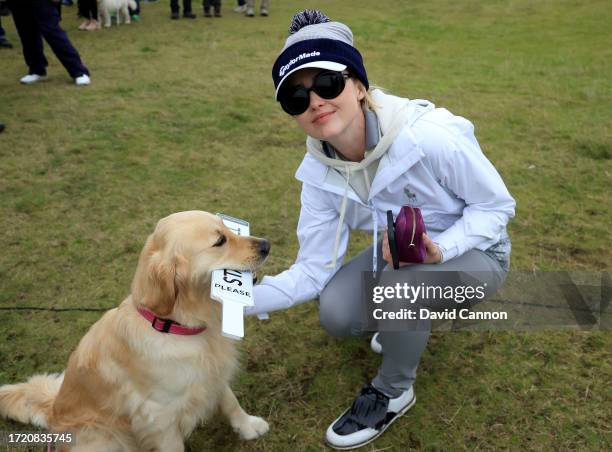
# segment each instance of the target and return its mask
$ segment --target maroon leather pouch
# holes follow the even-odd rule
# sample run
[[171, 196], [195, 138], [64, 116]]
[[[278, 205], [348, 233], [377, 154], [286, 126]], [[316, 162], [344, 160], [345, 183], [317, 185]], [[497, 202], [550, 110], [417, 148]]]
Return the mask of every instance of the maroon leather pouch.
[[426, 232], [424, 222], [419, 208], [403, 205], [397, 217], [393, 222], [393, 215], [391, 210], [387, 211], [388, 232], [389, 244], [393, 261], [394, 268], [399, 269], [399, 262], [422, 263], [426, 256], [426, 251], [424, 242], [421, 235]]

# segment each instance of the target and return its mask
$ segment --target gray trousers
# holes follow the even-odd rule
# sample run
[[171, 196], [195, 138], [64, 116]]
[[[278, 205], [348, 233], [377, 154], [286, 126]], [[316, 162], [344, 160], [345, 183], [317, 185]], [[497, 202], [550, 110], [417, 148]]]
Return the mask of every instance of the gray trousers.
[[[330, 335], [341, 337], [366, 335], [361, 315], [362, 289], [361, 279], [363, 271], [371, 271], [373, 248], [369, 247], [346, 264], [337, 272], [324, 289], [319, 298], [320, 322]], [[380, 332], [378, 339], [382, 346], [383, 352], [382, 363], [372, 383], [376, 388], [393, 398], [410, 388], [416, 378], [416, 371], [422, 354], [426, 346], [431, 330], [430, 320], [419, 320], [418, 328], [408, 331]], [[427, 284], [431, 284], [432, 272], [440, 272], [440, 278], [434, 283], [446, 286], [456, 286], [463, 275], [487, 287], [486, 295], [490, 296], [500, 288], [507, 274], [495, 259], [480, 250], [473, 249], [460, 256], [441, 264], [416, 264], [404, 267], [397, 270], [405, 273], [405, 281], [409, 284], [417, 286], [423, 282], [420, 272], [426, 271], [428, 276]], [[379, 271], [393, 270], [382, 258], [381, 243], [378, 244]]]
[[[261, 3], [260, 8], [269, 9], [269, 0], [261, 0]], [[247, 2], [246, 3], [248, 8], [255, 8], [255, 0], [247, 0]]]

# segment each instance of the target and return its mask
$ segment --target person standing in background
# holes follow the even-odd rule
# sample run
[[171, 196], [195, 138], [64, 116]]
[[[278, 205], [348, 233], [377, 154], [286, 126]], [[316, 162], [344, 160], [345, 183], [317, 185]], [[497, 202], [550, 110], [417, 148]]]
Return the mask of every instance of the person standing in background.
[[80, 30], [94, 31], [100, 28], [100, 25], [98, 21], [98, 15], [97, 0], [78, 0], [78, 6], [79, 16], [83, 18], [84, 22], [77, 28]]
[[66, 33], [59, 25], [61, 8], [60, 0], [9, 0], [8, 4], [11, 11], [15, 25], [22, 43], [24, 59], [28, 67], [28, 73], [19, 80], [23, 84], [32, 84], [46, 79], [48, 62], [43, 51], [43, 38], [49, 45], [57, 57], [78, 86], [85, 86], [91, 83], [88, 69], [83, 63], [78, 52], [71, 43]]
[[246, 12], [247, 7], [246, 4], [246, 0], [237, 0], [237, 6], [232, 10], [237, 13], [242, 13]]
[[13, 47], [6, 37], [5, 31], [2, 26], [1, 19], [0, 20], [0, 48], [11, 48]]
[[[2, 26], [1, 20], [1, 16], [6, 16], [10, 14], [5, 2], [1, 0], [0, 5], [0, 48], [13, 48], [12, 44], [7, 40], [6, 36], [5, 31]], [[0, 122], [0, 134], [5, 130], [5, 124]]]
[[214, 16], [219, 18], [222, 17], [221, 14], [221, 0], [203, 0], [203, 4], [204, 14], [205, 17], [212, 17], [210, 10], [212, 6], [214, 9]]
[[[13, 47], [6, 37], [6, 33], [2, 26], [1, 17], [0, 18], [0, 48], [11, 48]], [[11, 14], [5, 2], [0, 0], [0, 16], [7, 16]]]
[[[266, 17], [269, 15], [269, 0], [261, 0], [260, 9], [260, 15]], [[247, 6], [246, 12], [246, 16], [249, 17], [254, 17], [254, 8], [255, 0], [247, 0], [246, 6]]]
[[[191, 0], [183, 0], [183, 17], [193, 19], [197, 17], [192, 11]], [[176, 20], [180, 18], [180, 13], [179, 0], [170, 0], [171, 14], [171, 19]]]

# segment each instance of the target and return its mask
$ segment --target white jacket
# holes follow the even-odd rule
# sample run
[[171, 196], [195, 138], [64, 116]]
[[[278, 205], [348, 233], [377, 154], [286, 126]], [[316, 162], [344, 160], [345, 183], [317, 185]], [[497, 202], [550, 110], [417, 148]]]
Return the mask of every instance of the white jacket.
[[[255, 307], [248, 310], [246, 314], [257, 314], [263, 318], [267, 312], [290, 307], [317, 297], [340, 267], [347, 248], [351, 228], [376, 233], [378, 228], [386, 224], [386, 211], [391, 209], [396, 216], [403, 204], [421, 208], [427, 233], [443, 252], [443, 260], [447, 261], [474, 248], [485, 250], [507, 236], [506, 224], [514, 214], [515, 202], [495, 168], [483, 154], [475, 137], [473, 125], [467, 120], [425, 101], [409, 101], [374, 90], [374, 100], [380, 108], [376, 110], [382, 134], [382, 146], [393, 135], [391, 146], [387, 144], [371, 186], [367, 203], [362, 202], [347, 184], [346, 175], [325, 164], [326, 157], [317, 155], [316, 139], [308, 138], [309, 151], [297, 171], [296, 178], [302, 182], [301, 209], [297, 230], [300, 247], [296, 261], [289, 269], [273, 277], [266, 276], [254, 289]], [[348, 177], [352, 168], [360, 169], [355, 162], [346, 162]], [[337, 160], [332, 165], [337, 168]]]

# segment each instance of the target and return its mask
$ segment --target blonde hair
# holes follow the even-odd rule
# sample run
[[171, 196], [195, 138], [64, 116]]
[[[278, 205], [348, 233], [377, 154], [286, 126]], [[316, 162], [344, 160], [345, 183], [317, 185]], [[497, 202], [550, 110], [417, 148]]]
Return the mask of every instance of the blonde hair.
[[370, 86], [367, 90], [361, 80], [354, 76], [351, 77], [356, 86], [359, 90], [365, 92], [364, 98], [360, 101], [362, 108], [367, 110], [376, 111], [379, 107], [374, 100], [372, 93], [373, 89], [379, 88], [375, 86]]

